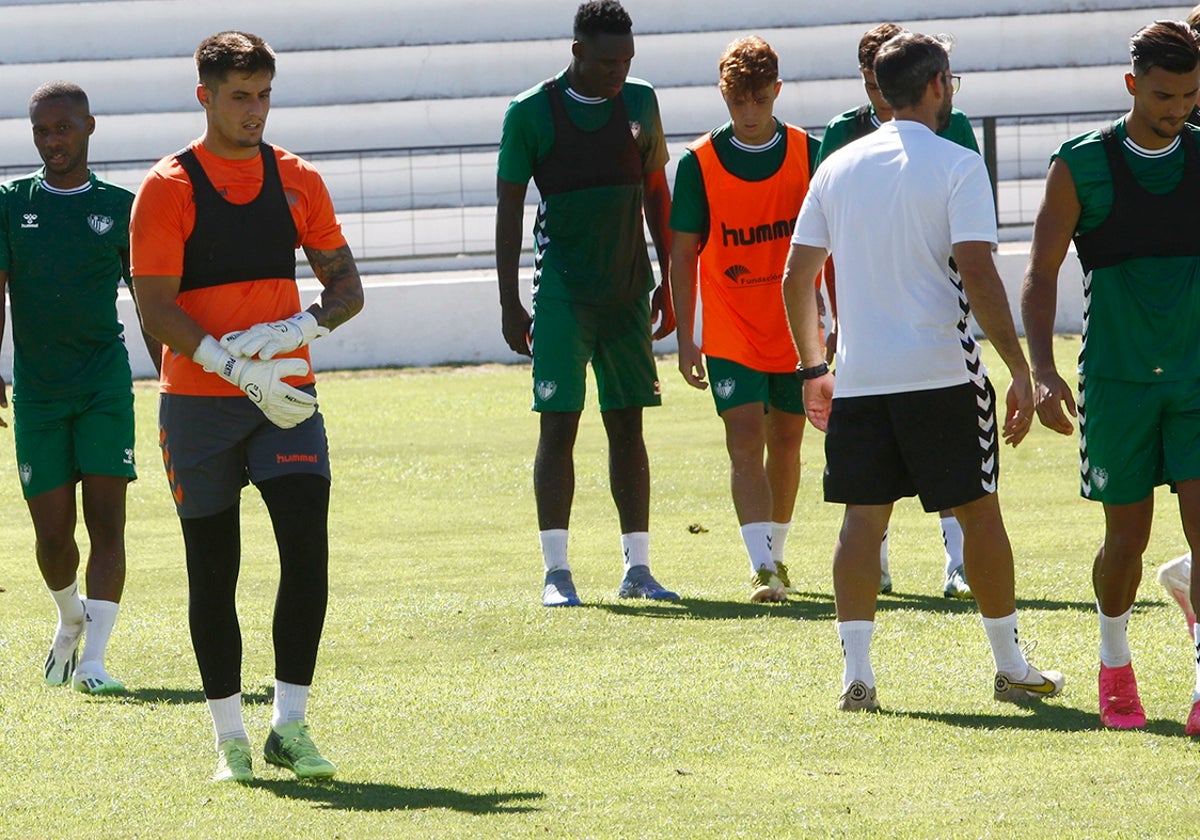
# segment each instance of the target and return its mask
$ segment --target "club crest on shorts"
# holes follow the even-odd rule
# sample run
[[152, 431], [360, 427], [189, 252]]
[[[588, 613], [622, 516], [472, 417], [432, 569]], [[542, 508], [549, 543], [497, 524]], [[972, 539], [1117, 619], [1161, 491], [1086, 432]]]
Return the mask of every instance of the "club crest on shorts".
[[92, 230], [98, 235], [103, 235], [113, 228], [114, 221], [112, 217], [95, 214], [88, 214], [87, 219], [88, 223]]
[[535, 383], [535, 391], [539, 399], [543, 401], [548, 401], [553, 397], [557, 390], [557, 382], [548, 380], [540, 380]]
[[127, 465], [134, 465], [134, 450], [131, 448], [124, 448], [124, 458], [123, 463]]
[[640, 136], [641, 130], [641, 126], [640, 122], [636, 121], [630, 121], [629, 125], [631, 132], [632, 137], [636, 140]]
[[722, 399], [728, 399], [734, 392], [737, 384], [733, 378], [727, 378], [716, 382], [713, 385], [714, 390], [718, 397]]
[[20, 479], [23, 485], [27, 486], [31, 480], [32, 474], [32, 469], [30, 464], [26, 463], [21, 463], [18, 468]]
[[1092, 482], [1098, 490], [1103, 490], [1106, 486], [1108, 482], [1108, 474], [1106, 469], [1098, 467], [1093, 467], [1090, 472]]

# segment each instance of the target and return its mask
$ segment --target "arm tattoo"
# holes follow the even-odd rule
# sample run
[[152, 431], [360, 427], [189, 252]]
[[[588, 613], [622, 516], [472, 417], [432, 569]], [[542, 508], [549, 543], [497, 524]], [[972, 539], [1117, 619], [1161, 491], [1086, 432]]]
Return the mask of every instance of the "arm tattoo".
[[324, 287], [316, 306], [315, 315], [319, 324], [332, 330], [339, 326], [359, 312], [363, 305], [363, 291], [358, 270], [349, 246], [345, 245], [335, 250], [304, 249], [315, 275]]

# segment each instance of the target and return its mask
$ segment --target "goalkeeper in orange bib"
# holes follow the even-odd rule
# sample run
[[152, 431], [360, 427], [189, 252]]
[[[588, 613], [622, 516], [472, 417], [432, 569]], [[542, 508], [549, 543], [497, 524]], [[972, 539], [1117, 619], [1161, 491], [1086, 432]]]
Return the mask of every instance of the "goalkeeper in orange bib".
[[[205, 133], [182, 150], [161, 160], [146, 177], [133, 204], [131, 252], [145, 329], [164, 344], [160, 407], [160, 443], [184, 538], [189, 585], [189, 625], [216, 737], [218, 781], [250, 781], [254, 770], [240, 702], [242, 640], [235, 603], [240, 557], [239, 499], [243, 485], [254, 482], [268, 509], [279, 549], [280, 581], [274, 612], [275, 696], [264, 758], [303, 777], [331, 777], [336, 768], [318, 752], [307, 731], [306, 708], [322, 631], [328, 591], [328, 517], [330, 478], [327, 442], [306, 346], [354, 316], [364, 304], [360, 277], [321, 177], [309, 163], [262, 140], [275, 70], [275, 54], [261, 38], [241, 32], [222, 32], [203, 41], [197, 51], [197, 98], [207, 115]], [[323, 290], [316, 302], [302, 311], [295, 276], [295, 248], [302, 247]]]

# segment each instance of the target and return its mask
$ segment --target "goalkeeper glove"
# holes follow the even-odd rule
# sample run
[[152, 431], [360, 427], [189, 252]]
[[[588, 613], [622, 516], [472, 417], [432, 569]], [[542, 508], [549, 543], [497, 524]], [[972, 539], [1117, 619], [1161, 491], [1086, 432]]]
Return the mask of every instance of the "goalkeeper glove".
[[327, 328], [319, 326], [315, 317], [305, 310], [285, 320], [257, 323], [243, 331], [230, 332], [223, 336], [220, 344], [233, 355], [249, 358], [256, 356], [263, 360], [270, 360], [275, 356], [295, 350], [329, 333]]
[[295, 427], [312, 416], [316, 410], [316, 397], [283, 382], [283, 377], [304, 375], [310, 370], [304, 359], [284, 359], [276, 361], [263, 361], [236, 357], [222, 347], [214, 337], [205, 335], [192, 358], [208, 372], [214, 373], [242, 390], [273, 424], [284, 429]]

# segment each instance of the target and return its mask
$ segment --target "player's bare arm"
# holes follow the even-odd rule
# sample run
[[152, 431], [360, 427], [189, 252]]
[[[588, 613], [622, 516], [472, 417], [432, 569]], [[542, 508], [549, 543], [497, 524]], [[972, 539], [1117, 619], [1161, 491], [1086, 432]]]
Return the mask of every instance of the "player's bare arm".
[[689, 385], [702, 390], [708, 387], [702, 355], [694, 337], [696, 301], [698, 277], [698, 254], [701, 238], [699, 234], [672, 230], [670, 265], [670, 289], [673, 309], [677, 324], [678, 356], [678, 368]]
[[[8, 271], [0, 271], [0, 338], [2, 340], [6, 326], [6, 313], [4, 303], [8, 278]], [[0, 375], [0, 408], [6, 409], [8, 407], [7, 394], [7, 383]], [[0, 417], [0, 428], [7, 428], [8, 424], [3, 417]]]
[[524, 216], [524, 203], [527, 186], [497, 178], [497, 212], [495, 234], [495, 257], [502, 314], [502, 334], [507, 345], [516, 353], [527, 356], [531, 355], [527, 337], [533, 320], [520, 298], [519, 283], [519, 266], [522, 242], [522, 228]]
[[305, 247], [304, 251], [314, 272], [323, 289], [319, 299], [306, 310], [315, 317], [318, 325], [328, 330], [333, 330], [360, 312], [364, 302], [364, 293], [357, 265], [348, 245], [344, 245], [336, 249], [320, 250]]
[[1076, 407], [1072, 389], [1057, 372], [1053, 354], [1053, 337], [1057, 298], [1058, 274], [1079, 220], [1081, 210], [1070, 169], [1060, 159], [1052, 161], [1047, 177], [1045, 194], [1036, 218], [1028, 265], [1021, 292], [1021, 311], [1028, 343], [1035, 391], [1035, 404], [1039, 419], [1044, 426], [1062, 434], [1071, 434], [1074, 427], [1067, 415], [1076, 416]]
[[659, 256], [661, 281], [653, 294], [651, 315], [652, 323], [659, 324], [652, 335], [654, 339], [664, 338], [675, 330], [676, 318], [669, 289], [670, 259], [672, 244], [669, 223], [671, 201], [669, 187], [664, 168], [644, 175], [644, 211], [652, 241]]
[[[819, 314], [813, 289], [816, 276], [823, 266], [827, 256], [826, 249], [810, 246], [793, 244], [790, 249], [782, 281], [783, 295], [790, 330], [799, 355], [801, 368], [816, 368], [825, 364], [825, 353], [820, 334]], [[809, 421], [819, 430], [826, 431], [833, 395], [833, 376], [828, 372], [821, 376], [806, 379], [804, 383], [804, 409]]]
[[1013, 446], [1019, 445], [1031, 428], [1034, 409], [1033, 392], [1029, 367], [1015, 329], [1008, 299], [992, 256], [991, 243], [984, 240], [954, 243], [953, 253], [973, 316], [996, 350], [1011, 374], [1011, 380], [1006, 396], [1006, 413], [1002, 432], [1005, 442]]
[[[157, 374], [161, 376], [161, 357], [162, 343], [155, 338], [142, 327], [141, 332], [144, 344]], [[123, 270], [122, 275], [126, 282], [135, 306], [140, 322], [142, 321], [135, 283], [131, 275], [128, 248], [120, 251]]]
[[181, 277], [157, 276], [142, 276], [135, 279], [138, 290], [138, 308], [143, 330], [155, 339], [180, 354], [191, 358], [207, 333], [197, 322], [180, 307], [176, 301], [181, 281]]

